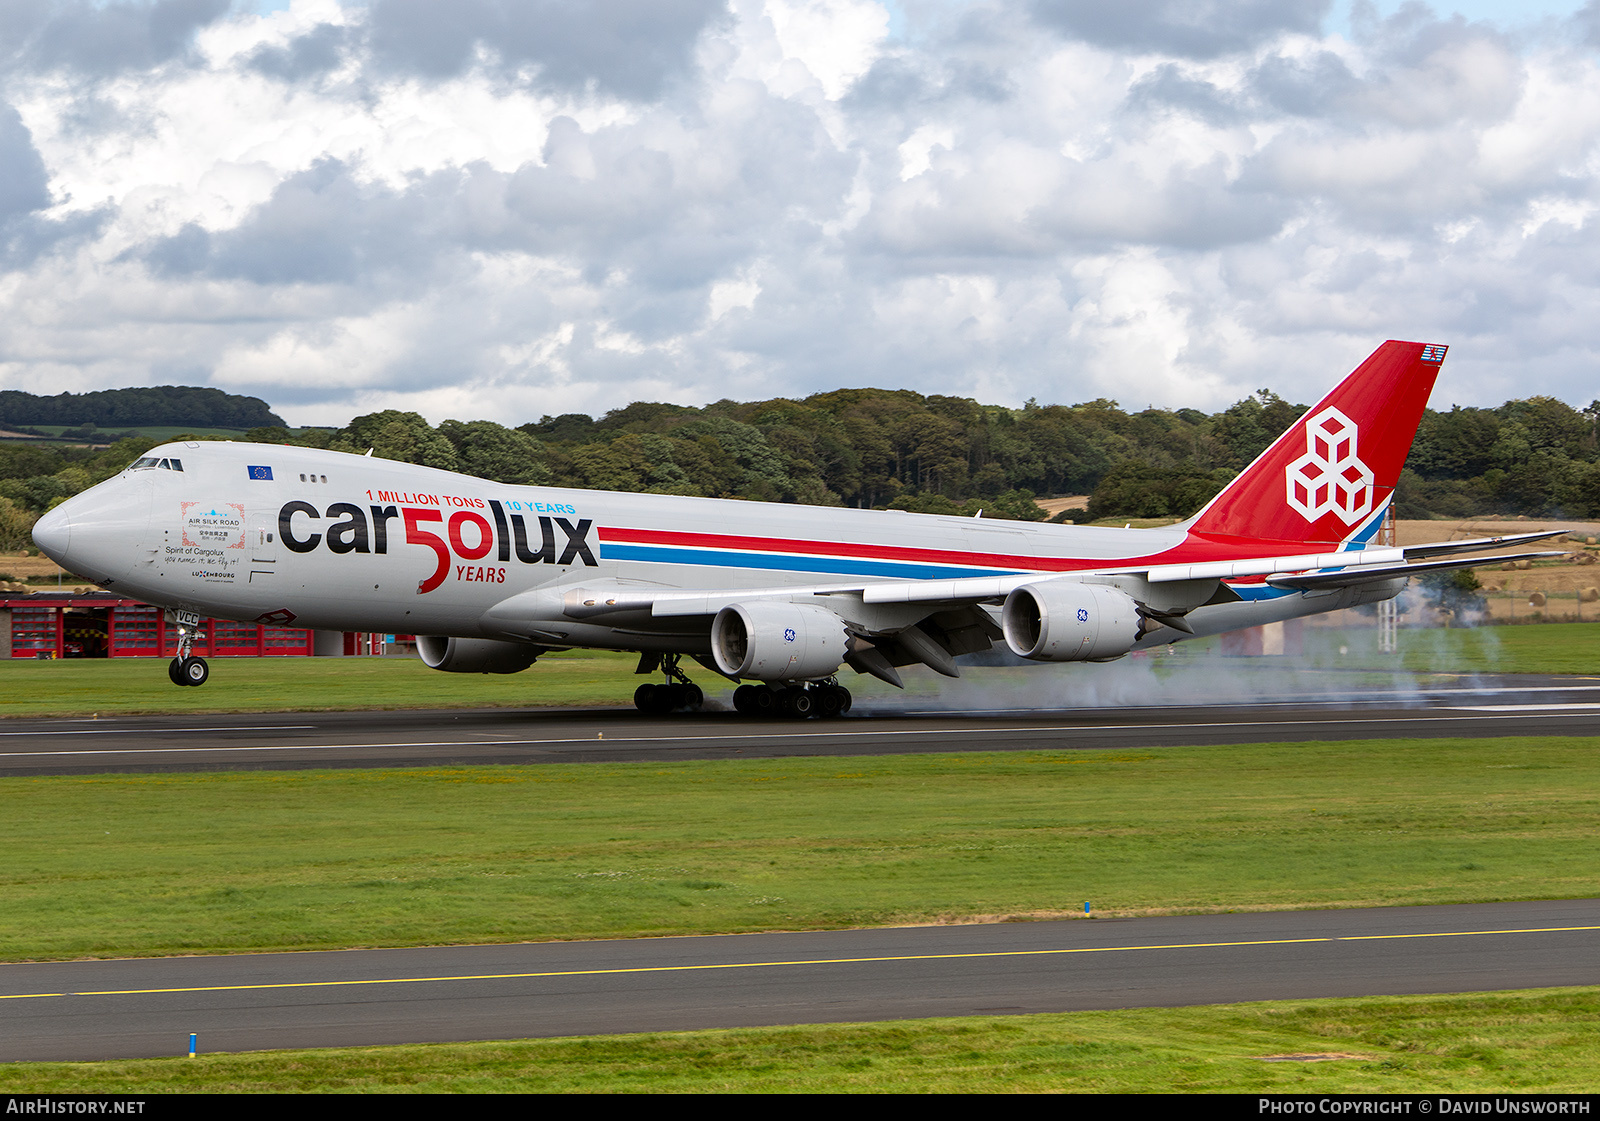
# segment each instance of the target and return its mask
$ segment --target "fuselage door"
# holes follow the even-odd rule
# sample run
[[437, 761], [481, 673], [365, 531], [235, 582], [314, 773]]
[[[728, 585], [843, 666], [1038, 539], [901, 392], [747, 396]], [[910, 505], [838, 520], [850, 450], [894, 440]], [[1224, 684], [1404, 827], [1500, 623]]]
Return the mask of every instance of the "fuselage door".
[[253, 585], [272, 581], [277, 569], [279, 554], [278, 530], [273, 511], [262, 509], [253, 514], [246, 535], [247, 558], [249, 562], [248, 582]]

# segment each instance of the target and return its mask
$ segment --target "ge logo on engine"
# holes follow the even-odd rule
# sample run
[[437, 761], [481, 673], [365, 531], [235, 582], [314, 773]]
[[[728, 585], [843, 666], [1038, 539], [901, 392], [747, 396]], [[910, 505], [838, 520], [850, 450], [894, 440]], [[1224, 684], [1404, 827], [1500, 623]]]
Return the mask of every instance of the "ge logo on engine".
[[795, 630], [787, 628], [784, 631], [784, 640], [787, 642], [794, 642], [797, 636]]
[[1077, 611], [1077, 618], [1079, 622], [1087, 622], [1089, 617], [1088, 609], [1080, 608]]
[[1311, 523], [1331, 512], [1347, 525], [1353, 525], [1372, 511], [1374, 500], [1374, 473], [1357, 455], [1358, 426], [1336, 408], [1330, 406], [1311, 418], [1305, 425], [1307, 452], [1286, 468], [1286, 502]]

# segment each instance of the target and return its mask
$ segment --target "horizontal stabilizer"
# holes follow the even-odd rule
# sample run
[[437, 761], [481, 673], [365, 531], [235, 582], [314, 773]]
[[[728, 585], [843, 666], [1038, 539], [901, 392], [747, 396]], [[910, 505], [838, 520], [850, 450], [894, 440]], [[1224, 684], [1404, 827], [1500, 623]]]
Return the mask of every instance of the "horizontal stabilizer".
[[1523, 560], [1542, 559], [1563, 555], [1557, 551], [1503, 555], [1471, 560], [1458, 559], [1411, 564], [1365, 567], [1318, 573], [1282, 573], [1269, 576], [1267, 582], [1271, 587], [1302, 590], [1328, 590], [1346, 587], [1354, 587], [1386, 580], [1411, 576], [1421, 572], [1467, 568]]
[[1409, 546], [1403, 550], [1407, 559], [1452, 555], [1458, 553], [1481, 551], [1515, 546], [1562, 535], [1566, 530], [1552, 530], [1539, 532]]

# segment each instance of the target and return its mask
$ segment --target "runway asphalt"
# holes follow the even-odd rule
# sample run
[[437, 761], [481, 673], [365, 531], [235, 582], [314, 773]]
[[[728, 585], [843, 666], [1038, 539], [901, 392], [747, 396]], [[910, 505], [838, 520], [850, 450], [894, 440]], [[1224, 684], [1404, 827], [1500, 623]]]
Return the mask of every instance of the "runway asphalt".
[[138, 717], [101, 719], [23, 719], [0, 722], [0, 775], [629, 761], [1054, 749], [1126, 748], [1139, 746], [1410, 737], [1600, 734], [1600, 679], [1501, 675], [1340, 688], [1338, 678], [1320, 677], [1313, 688], [1214, 704], [1183, 703], [1121, 707], [931, 707], [928, 698], [905, 697], [863, 704], [844, 719], [797, 721], [747, 719], [727, 711], [658, 718], [623, 709], [436, 710]]
[[1555, 902], [1078, 921], [710, 937], [3, 965], [0, 970], [0, 1061], [98, 1059], [182, 1054], [193, 1031], [204, 1051], [346, 1046], [1054, 1011], [1391, 994], [1456, 992], [1600, 983], [1600, 899]]

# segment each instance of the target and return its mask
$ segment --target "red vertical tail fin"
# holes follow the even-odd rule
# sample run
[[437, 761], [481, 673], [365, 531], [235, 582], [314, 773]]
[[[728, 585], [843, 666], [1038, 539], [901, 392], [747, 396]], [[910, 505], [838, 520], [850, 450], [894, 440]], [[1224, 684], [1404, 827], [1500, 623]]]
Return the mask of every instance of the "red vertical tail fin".
[[1388, 506], [1447, 348], [1441, 345], [1388, 340], [1274, 443], [1186, 524], [1191, 534], [1360, 548], [1372, 537]]

